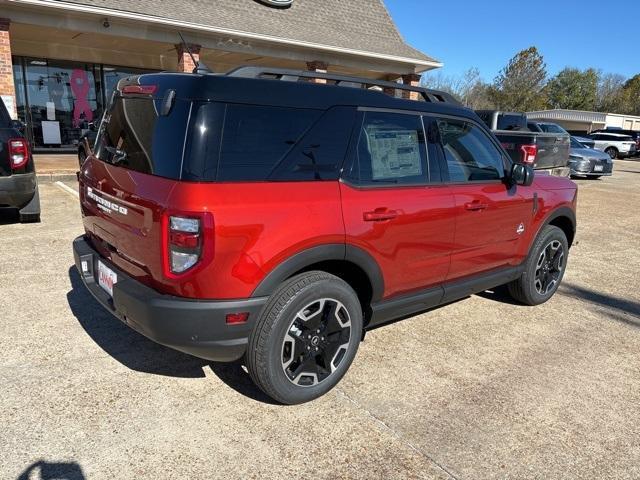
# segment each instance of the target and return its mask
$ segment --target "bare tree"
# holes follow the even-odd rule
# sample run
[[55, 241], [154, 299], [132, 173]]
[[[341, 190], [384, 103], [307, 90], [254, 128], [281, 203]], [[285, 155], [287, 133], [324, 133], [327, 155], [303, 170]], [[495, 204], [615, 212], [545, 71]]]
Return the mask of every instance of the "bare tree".
[[447, 92], [455, 96], [466, 106], [473, 109], [485, 109], [492, 108], [493, 104], [489, 98], [489, 85], [482, 80], [479, 70], [475, 67], [469, 69], [460, 76], [447, 76], [441, 71], [423, 76], [422, 83], [425, 87]]
[[622, 75], [616, 74], [604, 74], [600, 73], [598, 83], [596, 97], [596, 110], [601, 112], [622, 113], [626, 113], [628, 100], [624, 87], [626, 79]]

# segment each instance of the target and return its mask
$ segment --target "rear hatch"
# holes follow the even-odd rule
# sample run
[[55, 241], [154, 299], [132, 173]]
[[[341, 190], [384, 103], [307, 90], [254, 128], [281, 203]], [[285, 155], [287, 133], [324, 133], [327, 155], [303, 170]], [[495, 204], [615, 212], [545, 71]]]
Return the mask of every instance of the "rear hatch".
[[[326, 244], [345, 240], [338, 183], [320, 180], [337, 180], [342, 156], [334, 152], [346, 152], [356, 108], [340, 106], [328, 109], [288, 104], [289, 86], [285, 82], [261, 80], [256, 89], [254, 79], [239, 79], [224, 76], [162, 73], [130, 77], [120, 82], [100, 125], [93, 153], [83, 165], [80, 177], [80, 193], [84, 225], [89, 240], [102, 256], [122, 271], [160, 292], [190, 298], [243, 298], [251, 294], [253, 282], [273, 266], [258, 251], [253, 258], [249, 252], [260, 238], [277, 250], [275, 244], [295, 241], [286, 232], [290, 224], [298, 224], [297, 233], [303, 238], [321, 238]], [[263, 97], [281, 91], [277, 105], [259, 104]], [[282, 215], [283, 203], [306, 206]], [[229, 272], [221, 282], [211, 280], [221, 272]]]
[[170, 195], [181, 175], [181, 163], [192, 101], [180, 97], [176, 88], [168, 88], [166, 84], [181, 85], [180, 75], [165, 75], [132, 76], [120, 82], [99, 127], [95, 151], [83, 165], [80, 177], [80, 196], [84, 225], [90, 240], [99, 252], [119, 268], [145, 284], [158, 288], [164, 279], [161, 251], [163, 243], [163, 217]]

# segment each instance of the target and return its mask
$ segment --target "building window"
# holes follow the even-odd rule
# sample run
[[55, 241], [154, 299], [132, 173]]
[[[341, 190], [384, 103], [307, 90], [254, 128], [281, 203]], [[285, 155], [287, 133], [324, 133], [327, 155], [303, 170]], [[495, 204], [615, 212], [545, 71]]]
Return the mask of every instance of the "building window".
[[91, 122], [98, 122], [102, 115], [105, 102], [120, 79], [132, 75], [152, 72], [147, 70], [126, 67], [104, 66], [98, 64], [39, 58], [13, 57], [13, 66], [18, 118], [27, 124], [27, 133], [34, 147], [39, 150], [75, 150], [80, 139], [87, 131]]
[[98, 94], [99, 67], [93, 64], [30, 58], [25, 58], [26, 89], [28, 104], [27, 121], [30, 125], [34, 143], [36, 147], [62, 148], [75, 146], [88, 127], [88, 123], [98, 119], [101, 112], [102, 102]]

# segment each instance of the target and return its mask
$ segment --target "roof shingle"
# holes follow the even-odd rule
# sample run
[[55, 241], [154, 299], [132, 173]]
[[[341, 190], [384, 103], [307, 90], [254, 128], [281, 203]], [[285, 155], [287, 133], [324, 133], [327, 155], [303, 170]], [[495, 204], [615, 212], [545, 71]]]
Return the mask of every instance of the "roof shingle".
[[381, 0], [294, 0], [291, 7], [285, 9], [271, 8], [253, 0], [175, 0], [168, 2], [152, 0], [59, 0], [63, 3], [71, 3], [104, 8], [226, 29], [253, 34], [267, 35], [291, 40], [365, 52], [406, 58], [423, 62], [438, 62], [405, 43]]

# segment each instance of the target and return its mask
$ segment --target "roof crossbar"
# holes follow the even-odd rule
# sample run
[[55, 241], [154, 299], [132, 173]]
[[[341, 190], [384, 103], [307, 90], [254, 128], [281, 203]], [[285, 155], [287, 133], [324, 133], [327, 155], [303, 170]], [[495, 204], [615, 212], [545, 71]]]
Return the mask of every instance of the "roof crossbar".
[[393, 82], [362, 77], [357, 77], [337, 74], [298, 70], [294, 70], [254, 66], [242, 66], [228, 72], [227, 76], [246, 78], [268, 78], [277, 80], [298, 82], [301, 78], [318, 79], [323, 79], [335, 82], [333, 85], [356, 88], [364, 88], [379, 87], [382, 89], [395, 89], [419, 93], [423, 97], [425, 101], [433, 103], [451, 103], [457, 105], [461, 105], [461, 103], [451, 95], [446, 92]]

